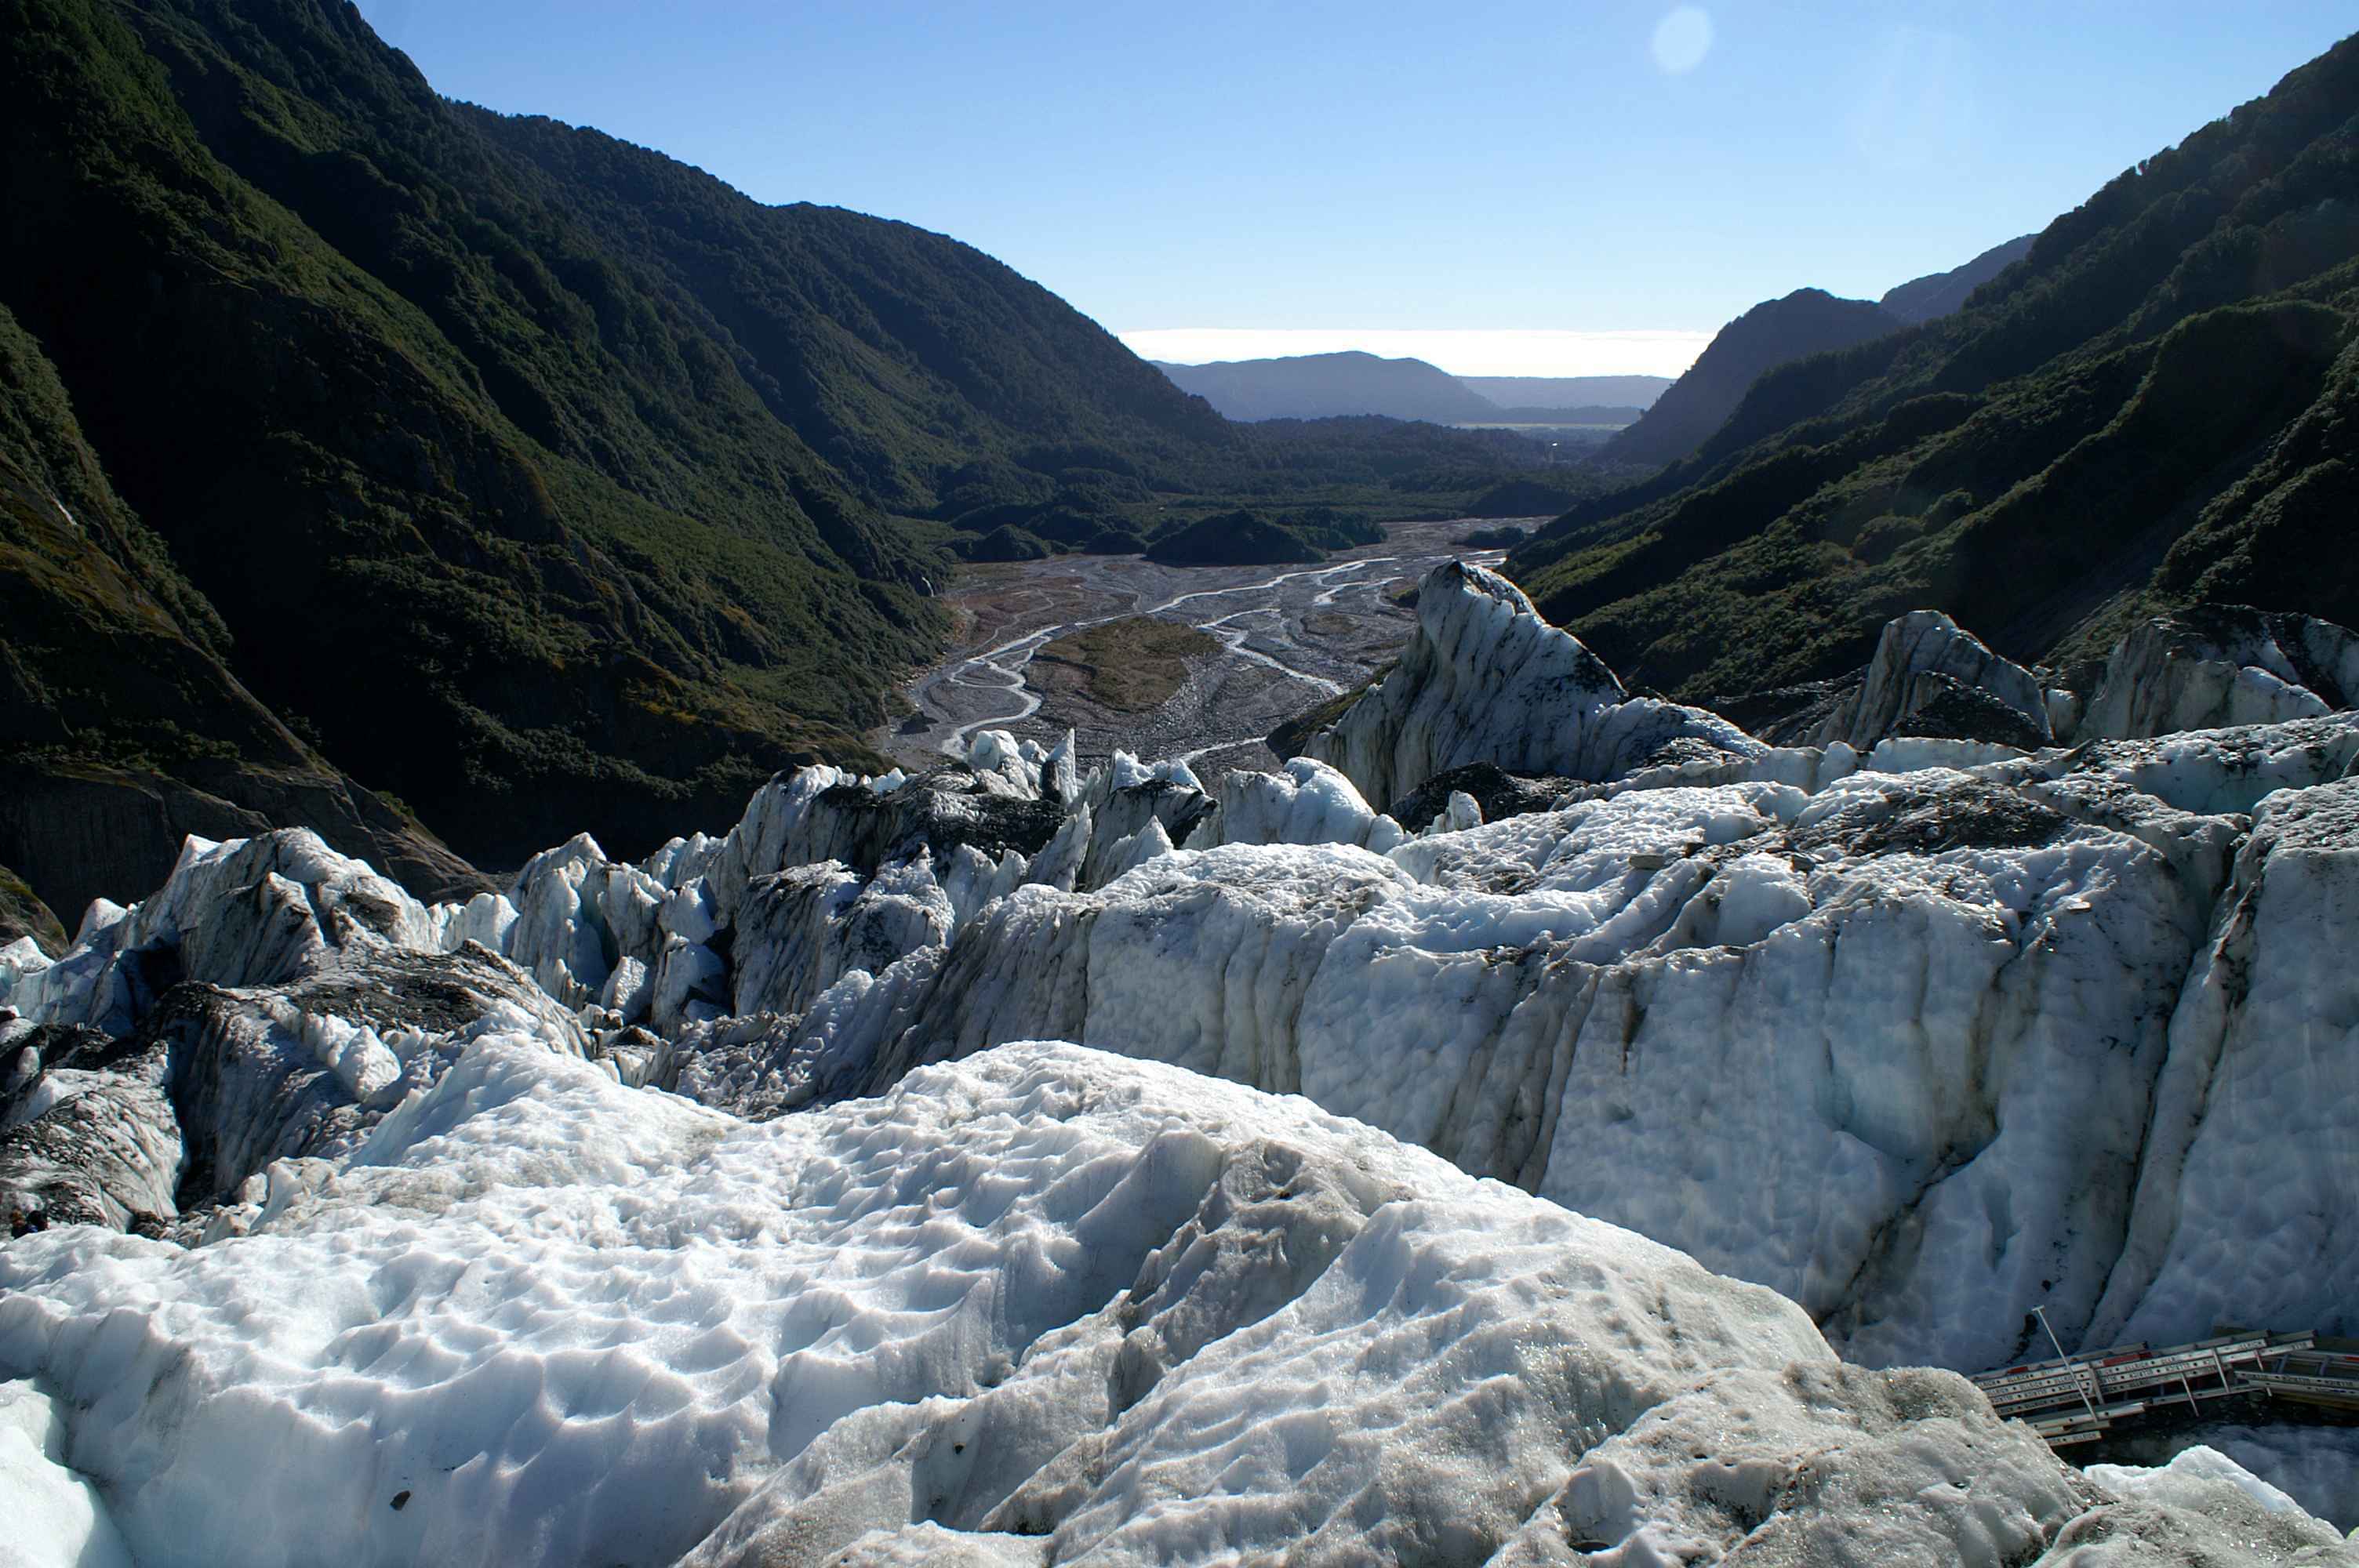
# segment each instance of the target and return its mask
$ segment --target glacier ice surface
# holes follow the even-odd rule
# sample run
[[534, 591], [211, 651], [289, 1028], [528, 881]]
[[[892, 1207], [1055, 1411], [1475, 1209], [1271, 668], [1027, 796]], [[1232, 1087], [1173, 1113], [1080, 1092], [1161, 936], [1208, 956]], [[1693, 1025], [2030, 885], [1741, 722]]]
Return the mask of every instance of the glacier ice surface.
[[[6, 1472], [152, 1556], [234, 1489], [211, 1445], [272, 1455], [274, 1507], [363, 1560], [572, 1561], [612, 1538], [623, 1561], [774, 1561], [1155, 1562], [1247, 1540], [1308, 1555], [1676, 1562], [1707, 1548], [1762, 1562], [1980, 1561], [2190, 1561], [2230, 1540], [2269, 1560], [2341, 1561], [2301, 1518], [2256, 1524], [2217, 1474], [2098, 1492], [2007, 1433], [1956, 1379], [1868, 1367], [2001, 1365], [2026, 1353], [2036, 1305], [2071, 1340], [2195, 1338], [2226, 1319], [2351, 1333], [2359, 1258], [2342, 1231], [2358, 1014], [2341, 952], [2359, 900], [2359, 717], [2297, 703], [2276, 721], [2034, 749], [1887, 730], [1936, 676], [2053, 730], [2072, 707], [1944, 622], [1895, 640], [1875, 714], [1820, 745], [1767, 747], [1712, 714], [1636, 697], [1489, 573], [1443, 568], [1400, 666], [1280, 773], [1221, 780], [1124, 755], [1084, 775], [1062, 746], [978, 734], [964, 764], [914, 778], [807, 767], [757, 791], [736, 827], [619, 863], [585, 836], [536, 857], [502, 893], [431, 908], [302, 832], [189, 847], [167, 885], [136, 906], [93, 905], [67, 955], [1, 954], [0, 1200], [49, 1229], [0, 1249], [0, 1372], [71, 1412], [61, 1449]], [[2216, 1446], [2321, 1508], [2327, 1449], [2220, 1431]], [[1629, 1304], [1652, 1270], [1712, 1280], [1615, 1224], [1793, 1299], [1800, 1311], [1721, 1281], [1661, 1295], [1671, 1358]]]
[[[1306, 1103], [1069, 1045], [1019, 1044], [910, 1074], [888, 1094], [756, 1124], [622, 1085], [589, 1063], [497, 1035], [478, 1040], [349, 1152], [277, 1194], [245, 1233], [194, 1249], [82, 1227], [24, 1237], [0, 1252], [0, 1363], [72, 1412], [37, 1479], [60, 1498], [60, 1531], [116, 1530], [141, 1561], [397, 1563], [898, 1562], [1211, 1563], [1283, 1552], [1295, 1561], [1636, 1562], [2027, 1562], [2115, 1502], [1951, 1374], [1843, 1367], [1797, 1307], [1645, 1239], [1457, 1169]], [[2332, 1554], [2333, 1531], [2291, 1513], [2280, 1531]], [[108, 1504], [76, 1513], [69, 1464]], [[2189, 1510], [2169, 1498], [2137, 1506], [2169, 1520]]]

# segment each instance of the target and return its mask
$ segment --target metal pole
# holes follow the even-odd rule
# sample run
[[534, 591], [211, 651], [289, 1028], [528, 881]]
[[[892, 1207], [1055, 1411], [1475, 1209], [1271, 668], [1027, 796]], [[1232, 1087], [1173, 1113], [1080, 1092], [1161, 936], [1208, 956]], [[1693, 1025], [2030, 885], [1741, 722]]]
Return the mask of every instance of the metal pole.
[[[2067, 1354], [2045, 1315], [2044, 1306], [2035, 1306], [2034, 1314], [2069, 1372], [2072, 1368], [2071, 1357]], [[2080, 1392], [2093, 1422], [2100, 1419], [2096, 1408], [2086, 1389], [2081, 1389]]]

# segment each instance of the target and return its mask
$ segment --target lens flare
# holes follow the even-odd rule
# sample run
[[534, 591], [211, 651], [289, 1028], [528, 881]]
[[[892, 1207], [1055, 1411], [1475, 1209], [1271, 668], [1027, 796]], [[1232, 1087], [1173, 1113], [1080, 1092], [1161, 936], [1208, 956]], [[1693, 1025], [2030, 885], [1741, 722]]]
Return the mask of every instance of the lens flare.
[[1669, 12], [1658, 25], [1653, 35], [1651, 49], [1658, 66], [1667, 73], [1680, 74], [1692, 70], [1704, 59], [1713, 41], [1713, 27], [1706, 11], [1695, 5], [1679, 5]]

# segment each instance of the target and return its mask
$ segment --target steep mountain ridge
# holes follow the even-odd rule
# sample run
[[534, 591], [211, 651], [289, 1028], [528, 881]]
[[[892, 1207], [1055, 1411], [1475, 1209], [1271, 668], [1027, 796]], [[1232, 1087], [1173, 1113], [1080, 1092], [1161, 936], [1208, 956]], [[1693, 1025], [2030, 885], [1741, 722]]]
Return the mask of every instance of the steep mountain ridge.
[[1796, 360], [1844, 348], [1895, 332], [1903, 323], [1871, 301], [1840, 299], [1817, 288], [1802, 288], [1780, 298], [1760, 304], [1723, 327], [1692, 366], [1646, 409], [1637, 421], [1611, 439], [1602, 455], [1613, 461], [1653, 465], [1672, 463], [1692, 453], [1730, 417], [1755, 382], [1767, 372]]
[[487, 884], [412, 819], [338, 773], [260, 704], [223, 665], [231, 640], [220, 618], [115, 492], [81, 432], [64, 389], [38, 347], [0, 306], [0, 582], [7, 610], [0, 632], [0, 733], [12, 742], [0, 766], [0, 858], [40, 901], [73, 921], [99, 895], [125, 897], [169, 871], [186, 835], [242, 836], [285, 825], [310, 827], [343, 851], [371, 860], [408, 883], [457, 897]]
[[1862, 664], [1883, 621], [1914, 605], [1934, 606], [1977, 628], [2008, 658], [2086, 669], [2137, 617], [2210, 598], [2348, 622], [2359, 618], [2359, 594], [2332, 520], [2351, 504], [2350, 324], [2359, 301], [2359, 232], [2351, 148], [2359, 144], [2359, 41], [2345, 41], [2258, 99], [2127, 172], [2038, 235], [2029, 251], [1949, 317], [1766, 373], [1701, 449], [1648, 482], [1577, 507], [1514, 554], [1508, 567], [1541, 606], [1633, 676], [1694, 700], [1832, 676]]
[[593, 229], [607, 246], [664, 273], [708, 315], [716, 336], [751, 360], [744, 373], [775, 415], [882, 505], [921, 514], [940, 503], [947, 476], [985, 456], [1047, 470], [1104, 465], [1039, 449], [1047, 434], [1076, 449], [1101, 442], [1125, 468], [1203, 460], [1202, 448], [1234, 445], [1234, 436], [1212, 410], [1175, 389], [1100, 327], [988, 255], [912, 225], [809, 204], [763, 208], [700, 170], [594, 131], [534, 116], [503, 116], [471, 108], [462, 112], [492, 142], [528, 166], [536, 195]]
[[1956, 311], [1976, 289], [2028, 253], [2038, 235], [2027, 234], [1992, 247], [1960, 266], [1913, 279], [1888, 290], [1876, 303], [1888, 313], [1913, 326]]
[[[346, 768], [401, 792], [475, 854], [520, 855], [532, 840], [493, 839], [502, 809], [583, 811], [625, 836], [820, 746], [843, 747], [883, 703], [885, 672], [822, 676], [815, 645], [848, 642], [897, 663], [929, 647], [932, 615], [913, 588], [859, 579], [855, 561], [918, 580], [926, 561], [763, 410], [723, 357], [561, 225], [527, 248], [515, 234], [555, 217], [502, 211], [502, 187], [481, 143], [344, 5], [104, 7], [69, 0], [12, 0], [5, 100], [11, 141], [0, 293], [59, 370], [107, 474], [238, 636], [239, 673], [265, 701], [309, 724]], [[663, 375], [706, 422], [696, 435], [642, 418]], [[355, 100], [384, 117], [383, 137], [339, 116]]]

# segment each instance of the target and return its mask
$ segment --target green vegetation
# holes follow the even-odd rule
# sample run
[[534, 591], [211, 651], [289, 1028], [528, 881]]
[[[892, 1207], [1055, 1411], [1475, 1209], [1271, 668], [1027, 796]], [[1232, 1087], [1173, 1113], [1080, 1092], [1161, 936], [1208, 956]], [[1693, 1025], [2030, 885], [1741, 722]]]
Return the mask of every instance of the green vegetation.
[[1033, 662], [1036, 685], [1044, 676], [1051, 684], [1068, 670], [1080, 679], [1090, 697], [1105, 708], [1125, 713], [1150, 712], [1169, 699], [1186, 681], [1186, 660], [1218, 651], [1219, 640], [1192, 627], [1147, 617], [1133, 617], [1095, 626], [1055, 639], [1035, 653]]
[[1904, 323], [1872, 301], [1840, 299], [1813, 287], [1758, 305], [1722, 329], [1693, 365], [1632, 424], [1605, 445], [1604, 455], [1615, 462], [1644, 465], [1669, 463], [1690, 455], [1724, 424], [1756, 380], [1770, 370], [1794, 361], [1887, 336], [1900, 330]]
[[1593, 477], [1580, 470], [1552, 470], [1545, 476], [1521, 477], [1503, 481], [1480, 493], [1467, 505], [1465, 515], [1478, 518], [1556, 517], [1580, 502], [1597, 495], [1603, 488]]
[[0, 601], [8, 611], [0, 631], [0, 853], [27, 885], [22, 899], [0, 887], [0, 914], [41, 935], [36, 905], [77, 914], [101, 893], [122, 901], [147, 892], [168, 871], [187, 832], [219, 837], [274, 824], [313, 827], [337, 847], [368, 858], [427, 893], [473, 892], [480, 883], [422, 829], [337, 773], [242, 687], [222, 663], [229, 637], [211, 605], [171, 565], [162, 546], [116, 494], [85, 438], [54, 367], [5, 307], [0, 308]]
[[0, 865], [0, 947], [29, 935], [41, 950], [54, 957], [63, 953], [70, 936], [53, 912], [35, 895], [27, 884], [5, 865]]
[[1246, 508], [1205, 517], [1158, 536], [1146, 549], [1147, 557], [1160, 564], [1180, 566], [1251, 565], [1319, 561], [1329, 552], [1382, 542], [1385, 531], [1365, 514], [1321, 506], [1270, 516]]
[[[829, 208], [763, 208], [695, 169], [596, 133], [445, 102], [349, 7], [296, 0], [0, 0], [0, 297], [57, 390], [16, 396], [2, 451], [78, 516], [102, 487], [122, 502], [105, 558], [239, 697], [150, 719], [128, 654], [16, 709], [2, 741], [168, 767], [182, 753], [325, 765], [392, 790], [471, 856], [501, 864], [587, 826], [620, 854], [728, 819], [771, 771], [821, 755], [880, 767], [858, 737], [893, 710], [898, 676], [937, 650], [945, 624], [932, 596], [956, 558], [1125, 548], [1242, 500], [1333, 501], [1469, 493], [1517, 466], [1495, 439], [1388, 424], [1251, 433], [1227, 424], [1051, 295], [971, 248], [918, 229]], [[69, 395], [83, 455], [58, 465]], [[26, 714], [71, 726], [71, 745]]]
[[1207, 517], [1155, 541], [1147, 551], [1147, 558], [1161, 564], [1180, 566], [1219, 566], [1314, 562], [1324, 558], [1324, 550], [1258, 513], [1242, 510]]
[[1321, 505], [1279, 514], [1275, 522], [1321, 550], [1340, 551], [1385, 542], [1387, 534], [1368, 514]]
[[[1159, 549], [1174, 564], [1234, 564], [1241, 560], [1320, 558], [1315, 555], [1252, 553], [1283, 546], [1268, 542], [1223, 542], [1218, 533], [1248, 514], [1270, 521], [1320, 552], [1381, 541], [1384, 522], [1470, 514], [1471, 496], [1506, 482], [1499, 476], [1542, 463], [1539, 448], [1500, 431], [1463, 432], [1377, 417], [1282, 421], [1232, 427], [1236, 442], [1215, 461], [1171, 462], [1155, 475], [1153, 487], [1131, 476], [1088, 469], [1073, 469], [1052, 479], [1026, 470], [979, 463], [963, 470], [940, 512], [952, 522], [951, 550], [970, 561], [1036, 558], [1042, 553], [1136, 554]], [[1016, 529], [1020, 539], [993, 538], [1003, 528]], [[1194, 529], [1190, 543], [1166, 543]]]
[[957, 547], [961, 558], [973, 562], [1009, 562], [1046, 558], [1057, 553], [1047, 542], [1038, 535], [1010, 524], [1002, 524], [989, 533], [969, 540], [962, 540]]
[[1550, 617], [1569, 625], [1627, 677], [1696, 700], [1834, 676], [1864, 661], [1884, 620], [1915, 605], [1940, 607], [2012, 658], [2052, 661], [2083, 682], [2108, 644], [2135, 616], [2211, 599], [2359, 622], [2359, 568], [2352, 565], [2348, 535], [2359, 484], [2359, 39], [2292, 73], [2276, 91], [2125, 174], [2038, 237], [2024, 261], [1982, 287], [1956, 314], [1764, 374], [1701, 450], [1651, 480], [1576, 506], [1510, 557], [1509, 568]]
[[1987, 283], [2028, 252], [2037, 236], [2027, 234], [1994, 246], [1956, 268], [1916, 278], [1889, 289], [1877, 302], [1885, 311], [1908, 323], [1918, 324], [1957, 310], [1981, 285]]

